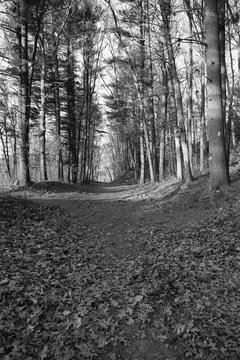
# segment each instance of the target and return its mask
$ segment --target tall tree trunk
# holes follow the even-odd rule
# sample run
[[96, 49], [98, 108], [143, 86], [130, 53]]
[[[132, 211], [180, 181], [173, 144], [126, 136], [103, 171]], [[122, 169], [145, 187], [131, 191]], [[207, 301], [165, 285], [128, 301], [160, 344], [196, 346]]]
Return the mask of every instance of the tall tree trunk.
[[55, 36], [54, 31], [52, 35], [53, 41], [54, 51], [53, 56], [52, 73], [53, 77], [54, 95], [54, 105], [55, 115], [56, 137], [56, 141], [57, 149], [56, 154], [57, 180], [59, 181], [63, 181], [63, 165], [62, 152], [61, 129], [61, 114], [60, 91], [60, 80], [59, 71], [58, 48], [58, 43]]
[[183, 155], [184, 167], [184, 176], [187, 182], [191, 182], [193, 179], [192, 173], [190, 165], [189, 154], [188, 142], [187, 142], [185, 126], [183, 112], [183, 105], [181, 91], [180, 83], [177, 72], [175, 58], [174, 54], [172, 41], [171, 37], [169, 20], [171, 13], [171, 5], [170, 0], [166, 0], [164, 3], [160, 0], [160, 6], [162, 14], [164, 26], [164, 33], [166, 41], [168, 57], [171, 69], [170, 72], [170, 76], [176, 104], [177, 118], [178, 123], [179, 131], [176, 132], [176, 139], [178, 139], [178, 134], [180, 131], [180, 136]]
[[229, 78], [227, 82], [228, 88], [228, 114], [226, 124], [226, 150], [227, 164], [229, 167], [230, 157], [230, 152], [232, 143], [233, 128], [232, 130], [233, 120], [233, 108], [234, 104], [235, 84], [235, 75], [233, 57], [232, 48], [231, 37], [231, 33], [230, 22], [228, 25], [228, 37], [229, 53], [230, 63], [231, 79], [231, 83], [230, 85], [230, 80]]
[[156, 131], [155, 116], [154, 93], [154, 80], [153, 65], [152, 42], [151, 25], [150, 21], [149, 0], [146, 0], [146, 9], [147, 25], [146, 29], [148, 37], [148, 41], [149, 61], [148, 59], [149, 67], [149, 95], [148, 106], [150, 119], [151, 133], [151, 147], [152, 159], [154, 175], [157, 176], [159, 172], [158, 161], [158, 155], [156, 143]]
[[145, 64], [146, 60], [145, 47], [146, 25], [145, 0], [141, 0], [140, 5], [141, 6], [140, 11], [140, 54], [141, 58], [140, 60], [141, 66], [140, 83], [137, 78], [135, 81], [138, 93], [139, 102], [140, 116], [140, 121], [142, 122], [142, 126], [144, 137], [146, 147], [147, 157], [149, 168], [150, 178], [151, 182], [154, 182], [154, 176], [153, 165], [150, 146], [149, 136], [145, 113], [145, 108], [146, 96], [144, 82], [145, 84]]
[[18, 148], [17, 143], [17, 120], [18, 118], [15, 112], [15, 110], [12, 114], [12, 118], [13, 124], [12, 122], [13, 130], [13, 148], [12, 152], [13, 158], [13, 168], [12, 172], [14, 180], [17, 180], [17, 176], [18, 170], [17, 172], [18, 166], [18, 156], [17, 152]]
[[176, 157], [176, 173], [177, 179], [182, 180], [183, 178], [183, 166], [182, 162], [181, 145], [181, 136], [179, 126], [178, 127], [177, 108], [176, 101], [174, 95], [173, 83], [170, 80], [169, 89], [170, 87], [171, 97], [171, 118], [170, 120], [172, 124], [172, 128], [174, 136], [175, 149]]
[[21, 28], [17, 32], [18, 36], [19, 56], [20, 65], [19, 66], [19, 71], [20, 75], [19, 80], [20, 81], [19, 88], [19, 96], [18, 94], [19, 102], [19, 128], [20, 132], [19, 141], [19, 173], [18, 178], [20, 185], [25, 186], [31, 184], [29, 168], [29, 130], [30, 108], [30, 89], [29, 85], [28, 52], [28, 7], [27, 0], [22, 0], [20, 6]]
[[[193, 43], [194, 42], [190, 41], [189, 46], [189, 69], [187, 70], [188, 86], [188, 108], [187, 129], [187, 137], [189, 152], [189, 164], [190, 162], [191, 171], [193, 171], [193, 117]], [[185, 6], [186, 6], [187, 14], [189, 22], [189, 27], [190, 39], [194, 38], [193, 37], [193, 26], [192, 7], [191, 0], [184, 0]]]
[[74, 52], [72, 46], [69, 39], [68, 46], [68, 51], [67, 58], [68, 56], [67, 73], [68, 78], [67, 83], [67, 100], [68, 104], [69, 136], [69, 140], [71, 173], [71, 179], [73, 183], [77, 182], [78, 165], [77, 156], [77, 148], [76, 139], [77, 141], [76, 132], [76, 127], [75, 104], [75, 97], [74, 64]]
[[226, 44], [225, 37], [225, 14], [226, 8], [225, 6], [226, 0], [218, 0], [218, 18], [219, 40], [220, 56], [221, 72], [221, 76], [222, 98], [222, 106], [223, 118], [224, 130], [225, 148], [227, 167], [227, 171], [229, 180], [230, 182], [229, 173], [229, 163], [228, 144], [230, 144], [230, 139], [231, 125], [228, 121], [228, 119], [226, 116], [227, 94], [227, 75], [225, 55], [225, 48]]
[[[201, 78], [201, 97], [199, 101], [200, 105], [200, 170], [201, 174], [203, 172], [205, 168], [206, 158], [206, 113], [205, 109], [206, 101], [206, 80], [205, 61], [201, 61], [201, 68], [200, 72]], [[203, 52], [205, 55], [205, 48], [204, 46]]]
[[209, 143], [209, 154], [210, 176], [210, 190], [214, 197], [216, 190], [229, 183], [228, 172], [228, 167], [226, 162], [226, 158], [224, 136], [224, 129], [223, 106], [222, 95], [221, 72], [220, 53], [219, 34], [218, 11], [218, 0], [207, 0], [205, 4], [206, 14], [205, 22], [206, 32], [207, 51], [206, 55], [207, 59], [207, 73], [208, 115]]
[[82, 173], [82, 180], [84, 184], [87, 184], [88, 180], [87, 179], [88, 168], [89, 150], [90, 138], [91, 116], [91, 92], [89, 74], [89, 67], [88, 58], [85, 62], [84, 82], [85, 104], [85, 110], [84, 117], [85, 123], [84, 144], [83, 156]]
[[238, 77], [237, 82], [239, 87], [240, 85], [240, 24], [239, 7], [239, 2], [238, 0], [234, 0], [235, 10], [235, 21], [234, 21], [236, 25], [237, 41], [237, 61]]
[[[162, 72], [163, 86], [163, 92], [162, 99], [160, 107], [164, 110], [160, 112], [162, 116], [162, 120], [160, 126], [160, 131], [159, 162], [159, 181], [160, 181], [164, 180], [165, 176], [165, 155], [166, 129], [168, 113], [168, 99], [169, 95], [168, 76], [165, 60], [163, 60]], [[171, 148], [171, 143], [170, 146]]]
[[46, 63], [45, 65], [46, 57], [45, 59], [44, 40], [44, 34], [42, 31], [41, 44], [41, 72], [40, 91], [41, 103], [40, 107], [39, 124], [39, 142], [40, 150], [39, 148], [40, 156], [40, 177], [41, 181], [43, 181], [47, 180], [46, 154], [46, 115], [45, 111], [46, 103], [45, 77], [45, 69]]

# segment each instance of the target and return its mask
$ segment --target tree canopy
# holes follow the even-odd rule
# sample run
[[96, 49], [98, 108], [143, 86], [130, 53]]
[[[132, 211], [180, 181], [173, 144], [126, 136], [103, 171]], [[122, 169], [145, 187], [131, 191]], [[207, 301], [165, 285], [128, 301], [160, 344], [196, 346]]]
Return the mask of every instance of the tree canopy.
[[[4, 177], [19, 181], [24, 186], [34, 181], [50, 179], [63, 181], [87, 183], [91, 180], [113, 179], [127, 169], [134, 169], [136, 181], [142, 183], [149, 179], [154, 182], [173, 176], [188, 183], [192, 182], [195, 176], [210, 170], [210, 187], [213, 192], [230, 183], [228, 169], [232, 154], [238, 149], [239, 137], [239, 97], [240, 51], [238, 5], [236, 1], [207, 1], [194, 0], [160, 1], [144, 0], [122, 1], [104, 0], [96, 2], [71, 0], [59, 1], [40, 0], [31, 2], [6, 0], [2, 4], [1, 31], [3, 35], [1, 46], [1, 116], [0, 120], [1, 152], [1, 167]], [[108, 166], [104, 176], [106, 157]]]

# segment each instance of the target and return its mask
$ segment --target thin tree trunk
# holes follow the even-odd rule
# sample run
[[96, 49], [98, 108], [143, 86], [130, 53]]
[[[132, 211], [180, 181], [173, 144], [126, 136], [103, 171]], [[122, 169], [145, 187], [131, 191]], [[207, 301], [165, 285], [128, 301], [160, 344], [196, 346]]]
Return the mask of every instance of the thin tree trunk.
[[[193, 117], [193, 43], [194, 42], [190, 41], [189, 46], [189, 69], [187, 70], [188, 86], [188, 108], [187, 129], [187, 137], [189, 152], [189, 161], [192, 173], [193, 169]], [[193, 28], [192, 9], [191, 0], [184, 0], [185, 5], [187, 10], [187, 14], [189, 22], [189, 27], [190, 37], [192, 40], [193, 36]]]
[[89, 154], [90, 148], [89, 150], [90, 142], [90, 138], [91, 116], [91, 93], [89, 69], [89, 58], [86, 58], [84, 62], [85, 69], [84, 73], [85, 105], [85, 110], [84, 115], [85, 123], [84, 144], [83, 156], [82, 173], [82, 180], [85, 185], [88, 181], [87, 178], [89, 158]]
[[183, 178], [182, 160], [181, 153], [181, 146], [180, 133], [178, 128], [176, 127], [174, 127], [174, 139], [175, 143], [176, 159], [176, 167], [177, 165], [176, 173], [177, 179], [182, 180]]
[[222, 105], [223, 119], [224, 129], [225, 149], [227, 166], [228, 180], [229, 181], [230, 181], [229, 172], [229, 161], [228, 146], [230, 143], [229, 138], [230, 140], [230, 134], [231, 128], [230, 130], [231, 123], [229, 123], [227, 117], [226, 118], [227, 93], [226, 89], [227, 85], [227, 75], [225, 55], [225, 48], [226, 44], [225, 39], [225, 4], [226, 0], [218, 0], [218, 18], [219, 40], [220, 53], [221, 75], [222, 98]]
[[154, 175], [157, 176], [159, 172], [158, 161], [158, 156], [156, 142], [156, 131], [154, 101], [154, 83], [153, 64], [152, 45], [151, 28], [150, 19], [149, 4], [149, 0], [146, 0], [147, 24], [147, 29], [146, 29], [148, 37], [148, 42], [149, 58], [148, 63], [149, 61], [149, 93], [150, 91], [149, 98], [149, 108], [150, 123], [151, 129], [151, 145], [152, 159]]
[[67, 87], [68, 109], [69, 129], [69, 140], [70, 156], [71, 164], [70, 162], [71, 170], [71, 179], [73, 183], [77, 182], [78, 165], [77, 156], [76, 131], [76, 127], [75, 106], [75, 94], [74, 71], [74, 53], [69, 39], [68, 48], [68, 55], [67, 53], [68, 58], [67, 71], [68, 76]]
[[160, 182], [165, 179], [165, 150], [166, 132], [166, 124], [165, 120], [163, 120], [163, 124], [161, 125], [160, 132], [160, 141], [159, 158], [159, 180]]
[[160, 129], [160, 141], [159, 162], [159, 181], [160, 181], [164, 180], [165, 176], [165, 158], [166, 132], [166, 128], [168, 113], [168, 102], [167, 104], [169, 94], [168, 83], [168, 81], [166, 68], [165, 65], [162, 72], [163, 74], [163, 79], [164, 93], [162, 96], [162, 103], [161, 105], [163, 109], [163, 118], [161, 122]]
[[18, 45], [19, 47], [20, 75], [19, 96], [18, 94], [19, 102], [19, 122], [20, 120], [19, 128], [20, 132], [19, 145], [19, 173], [18, 177], [20, 185], [25, 186], [31, 184], [29, 168], [29, 130], [30, 108], [30, 97], [28, 61], [28, 5], [26, 0], [22, 0], [20, 12], [21, 20], [21, 29], [17, 32], [19, 41]]
[[[202, 61], [201, 66], [201, 97], [199, 101], [201, 105], [200, 106], [200, 170], [201, 174], [203, 172], [205, 168], [206, 158], [206, 113], [205, 109], [206, 99], [206, 82], [205, 61]], [[204, 48], [204, 52], [205, 54], [205, 50]]]
[[144, 117], [143, 118], [143, 126], [144, 136], [146, 147], [148, 163], [149, 167], [150, 177], [151, 182], [154, 182], [154, 174], [152, 162], [150, 146], [149, 137], [146, 121]]
[[[239, 8], [239, 4], [238, 0], [236, 0], [234, 1], [235, 9], [235, 13], [237, 16], [236, 26], [237, 38], [237, 68], [238, 72], [236, 81], [236, 85], [237, 85], [239, 89], [240, 85], [240, 23]], [[232, 131], [232, 145], [233, 149], [236, 149], [237, 143], [236, 143], [235, 124], [233, 119], [232, 121], [231, 127]], [[236, 102], [236, 108], [240, 107], [239, 106], [239, 97], [237, 97]]]
[[8, 174], [10, 178], [12, 177], [11, 172], [10, 164], [9, 160], [8, 145], [7, 135], [5, 132], [5, 142], [4, 139], [3, 133], [0, 129], [0, 137], [2, 145], [2, 149], [6, 165]]
[[[170, 121], [168, 130], [170, 142], [169, 143], [169, 158], [168, 160], [170, 164], [170, 172], [171, 176], [176, 176], [177, 162], [176, 150], [175, 145], [174, 127], [171, 121]], [[181, 157], [180, 160], [181, 162]], [[182, 175], [182, 172], [181, 173]], [[181, 178], [182, 180], [182, 177]]]
[[176, 103], [174, 95], [174, 91], [172, 86], [172, 82], [170, 82], [171, 98], [171, 118], [172, 126], [174, 137], [175, 148], [176, 158], [176, 175], [178, 179], [182, 180], [183, 178], [183, 168], [181, 150], [181, 139], [180, 130], [178, 126], [177, 120], [177, 112]]
[[[176, 106], [177, 116], [177, 125], [180, 131], [177, 130], [175, 136], [176, 140], [181, 139], [181, 143], [183, 156], [184, 166], [184, 174], [187, 182], [191, 182], [193, 179], [192, 173], [190, 165], [188, 143], [186, 138], [186, 134], [183, 113], [183, 107], [181, 91], [180, 83], [177, 72], [172, 42], [169, 24], [169, 18], [171, 14], [171, 7], [170, 0], [166, 0], [164, 3], [160, 1], [160, 6], [162, 13], [164, 25], [164, 33], [166, 41], [168, 57], [169, 62], [171, 67], [170, 74], [171, 83], [174, 94]], [[178, 136], [180, 132], [180, 137]]]
[[229, 39], [228, 37], [229, 51], [230, 62], [231, 78], [231, 86], [229, 83], [229, 78], [228, 81], [228, 95], [229, 99], [228, 104], [228, 115], [226, 123], [226, 151], [227, 165], [229, 165], [230, 159], [231, 142], [232, 136], [233, 113], [233, 112], [235, 88], [235, 74], [234, 70], [233, 57], [231, 43], [231, 36], [230, 25], [229, 23], [228, 33]]
[[[13, 114], [14, 119], [13, 132], [13, 176], [16, 181], [17, 178], [18, 168], [18, 164], [17, 157], [18, 159], [17, 152], [17, 128], [15, 120], [15, 114]], [[16, 115], [16, 119], [17, 121], [17, 117]]]
[[143, 129], [143, 125], [141, 121], [140, 126], [140, 174], [139, 183], [142, 184], [145, 182], [145, 162], [144, 145], [144, 140]]
[[41, 103], [40, 107], [39, 124], [39, 132], [40, 130], [39, 138], [39, 142], [40, 150], [39, 148], [40, 156], [40, 177], [41, 181], [43, 181], [47, 180], [46, 154], [46, 119], [45, 108], [46, 104], [45, 83], [45, 60], [44, 39], [44, 35], [42, 32], [41, 43], [41, 51], [42, 49], [41, 58], [41, 74], [40, 91]]
[[146, 121], [145, 111], [144, 107], [145, 107], [146, 96], [144, 83], [145, 81], [145, 61], [146, 63], [145, 54], [145, 46], [146, 26], [145, 1], [141, 0], [140, 5], [141, 6], [140, 11], [140, 49], [141, 59], [140, 58], [141, 65], [141, 75], [140, 82], [135, 79], [135, 82], [138, 93], [139, 104], [140, 114], [140, 121], [142, 122], [142, 126], [144, 137], [146, 147], [147, 157], [149, 168], [150, 178], [151, 182], [154, 182], [154, 174], [151, 153], [148, 129]]
[[61, 140], [61, 112], [60, 93], [59, 89], [60, 85], [59, 69], [58, 52], [58, 46], [57, 42], [55, 38], [55, 34], [52, 34], [54, 46], [53, 62], [52, 67], [53, 80], [54, 88], [54, 104], [55, 112], [56, 140], [57, 150], [56, 154], [57, 180], [59, 181], [64, 181], [63, 170], [62, 147]]

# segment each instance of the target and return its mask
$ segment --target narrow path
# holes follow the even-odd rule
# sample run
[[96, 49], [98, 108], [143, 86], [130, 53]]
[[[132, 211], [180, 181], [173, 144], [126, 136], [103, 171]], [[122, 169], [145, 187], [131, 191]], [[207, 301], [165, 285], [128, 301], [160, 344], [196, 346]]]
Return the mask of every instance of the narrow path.
[[[132, 272], [135, 266], [135, 262], [144, 252], [149, 236], [152, 236], [151, 229], [153, 222], [155, 231], [157, 222], [159, 229], [169, 221], [160, 209], [153, 207], [151, 203], [139, 200], [134, 197], [129, 196], [129, 190], [131, 190], [131, 186], [115, 186], [103, 184], [95, 184], [89, 187], [89, 191], [78, 194], [74, 193], [62, 194], [51, 194], [44, 198], [36, 198], [33, 200], [43, 205], [58, 207], [69, 213], [69, 218], [75, 229], [75, 233], [80, 233], [84, 231], [86, 235], [83, 241], [91, 242], [101, 256], [101, 266], [111, 269], [112, 277], [115, 272], [121, 275], [121, 267], [123, 276], [133, 276], [125, 271], [128, 267]], [[141, 331], [139, 328], [132, 326], [134, 332], [127, 335], [128, 340], [127, 344], [118, 345], [117, 358], [114, 353], [112, 359], [116, 360], [118, 358], [128, 360], [177, 360], [176, 350], [168, 348], [161, 339], [157, 339], [153, 340], [152, 334], [146, 335], [141, 340], [139, 338]], [[134, 292], [130, 283], [128, 286], [124, 285], [124, 292]], [[123, 280], [119, 277], [119, 288]], [[109, 282], [106, 277], [103, 281]], [[121, 294], [116, 295], [121, 298]], [[110, 360], [111, 356], [106, 358]]]
[[[70, 343], [72, 354], [81, 354], [82, 358], [104, 360], [184, 360], [186, 351], [191, 350], [194, 343], [187, 344], [187, 340], [176, 336], [176, 329], [181, 332], [188, 313], [190, 319], [198, 319], [196, 303], [206, 292], [206, 283], [212, 279], [211, 289], [222, 294], [222, 283], [225, 287], [225, 274], [222, 268], [223, 261], [229, 244], [229, 237], [235, 238], [231, 223], [226, 229], [211, 217], [204, 223], [195, 224], [214, 212], [201, 195], [203, 188], [196, 183], [190, 188], [181, 188], [176, 195], [176, 185], [169, 190], [165, 185], [163, 192], [168, 198], [164, 201], [157, 185], [140, 187], [136, 186], [109, 184], [95, 184], [78, 190], [55, 182], [55, 189], [50, 182], [42, 186], [44, 190], [33, 189], [16, 195], [27, 197], [39, 204], [54, 207], [47, 210], [41, 207], [39, 211], [43, 220], [36, 222], [28, 211], [23, 218], [23, 228], [17, 223], [10, 237], [18, 245], [13, 247], [9, 246], [11, 265], [16, 273], [23, 274], [22, 280], [31, 279], [31, 284], [28, 288], [29, 295], [36, 292], [38, 300], [33, 303], [34, 308], [40, 304], [44, 305], [55, 302], [50, 308], [43, 307], [42, 314], [49, 319], [61, 319], [56, 322], [48, 321], [64, 334], [61, 351], [67, 351]], [[57, 343], [52, 338], [49, 342], [49, 353], [55, 354]], [[191, 304], [184, 299], [188, 299], [190, 289], [194, 300]], [[220, 281], [214, 283], [217, 270]], [[35, 205], [29, 203], [29, 208], [38, 209]], [[75, 355], [69, 355], [68, 359], [73, 359]], [[210, 242], [207, 246], [206, 235]], [[17, 289], [22, 293], [22, 286]], [[234, 304], [234, 296], [230, 299]], [[7, 238], [6, 244], [11, 244]], [[228, 308], [232, 308], [231, 301]]]
[[[144, 204], [140, 201], [129, 201], [123, 200], [130, 186], [112, 186], [101, 183], [90, 186], [87, 192], [81, 193], [51, 194], [44, 198], [35, 198], [34, 200], [41, 204], [49, 206], [54, 206], [62, 208], [69, 212], [69, 216], [80, 226], [88, 227], [98, 234], [100, 240], [102, 241], [103, 247], [108, 253], [111, 252], [113, 256], [117, 255], [124, 258], [132, 256], [132, 251], [136, 256], [139, 242], [131, 243], [131, 238], [130, 234], [140, 225], [142, 217], [141, 213], [141, 209]], [[134, 249], [131, 248], [134, 244]]]
[[102, 244], [102, 248], [110, 256], [117, 256], [126, 259], [132, 259], [138, 256], [144, 249], [144, 242], [151, 232], [151, 227], [158, 228], [159, 232], [162, 226], [176, 227], [180, 229], [183, 226], [187, 226], [188, 223], [197, 222], [205, 218], [212, 210], [208, 207], [204, 206], [200, 206], [196, 203], [189, 207], [184, 209], [171, 205], [164, 208], [163, 202], [159, 200], [153, 201], [143, 200], [135, 195], [131, 185], [117, 185], [102, 183], [93, 183], [83, 193], [51, 193], [41, 198], [36, 198], [32, 199], [43, 205], [59, 207], [69, 212], [69, 218], [74, 219], [75, 224], [80, 227], [82, 226], [87, 227], [98, 234], [98, 239]]

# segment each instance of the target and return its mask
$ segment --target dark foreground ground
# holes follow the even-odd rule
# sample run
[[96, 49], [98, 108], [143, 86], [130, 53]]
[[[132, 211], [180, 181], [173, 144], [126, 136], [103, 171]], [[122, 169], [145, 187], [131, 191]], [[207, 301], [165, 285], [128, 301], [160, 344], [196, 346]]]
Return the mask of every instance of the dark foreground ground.
[[206, 178], [201, 178], [189, 188], [185, 188], [178, 183], [173, 181], [160, 186], [159, 184], [139, 186], [124, 183], [104, 184], [95, 183], [87, 187], [77, 187], [51, 182], [36, 184], [30, 189], [15, 192], [10, 196], [2, 193], [0, 203], [0, 358], [6, 360], [18, 359], [25, 360], [80, 360], [84, 359], [111, 360], [166, 360], [197, 359], [236, 360], [240, 358], [240, 194], [239, 180], [237, 176], [232, 187], [231, 200], [220, 204], [214, 209], [210, 207], [206, 189]]

